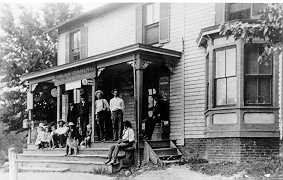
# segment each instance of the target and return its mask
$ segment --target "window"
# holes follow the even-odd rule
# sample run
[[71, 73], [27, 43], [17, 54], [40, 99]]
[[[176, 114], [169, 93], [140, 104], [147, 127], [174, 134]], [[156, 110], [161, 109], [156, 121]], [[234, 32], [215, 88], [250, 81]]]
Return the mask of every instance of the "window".
[[159, 42], [159, 12], [160, 14], [159, 6], [160, 8], [159, 4], [155, 3], [153, 4], [147, 4], [145, 7], [145, 43], [148, 44], [155, 44]]
[[246, 19], [255, 18], [259, 18], [259, 13], [261, 9], [263, 9], [266, 4], [262, 3], [229, 3], [228, 5], [227, 3], [226, 10], [227, 14], [226, 15], [226, 20], [228, 21], [240, 19]]
[[80, 52], [81, 38], [81, 34], [79, 29], [78, 31], [76, 31], [72, 33], [71, 34], [71, 58], [74, 62], [75, 61], [80, 59]]
[[264, 46], [261, 44], [247, 44], [246, 43], [244, 52], [245, 70], [245, 105], [271, 105], [272, 101], [272, 93], [273, 65], [273, 61], [272, 57], [268, 57], [262, 58], [260, 61], [259, 57], [264, 51]]
[[229, 105], [235, 105], [237, 100], [236, 95], [237, 90], [236, 92], [237, 87], [236, 82], [236, 48], [234, 47], [229, 47], [227, 48], [215, 50], [215, 96], [216, 94], [215, 104], [216, 106]]

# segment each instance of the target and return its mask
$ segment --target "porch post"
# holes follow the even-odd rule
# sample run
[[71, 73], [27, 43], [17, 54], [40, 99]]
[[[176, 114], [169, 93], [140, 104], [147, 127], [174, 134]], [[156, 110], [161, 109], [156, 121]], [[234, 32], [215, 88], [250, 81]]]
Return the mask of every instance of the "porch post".
[[140, 156], [140, 132], [142, 119], [143, 105], [142, 107], [143, 101], [142, 103], [143, 97], [143, 71], [144, 69], [142, 60], [139, 54], [137, 54], [135, 58], [134, 67], [135, 74], [134, 79], [134, 87], [135, 103], [136, 127], [136, 136], [137, 144], [136, 142], [137, 154], [137, 166], [140, 166], [141, 161]]
[[61, 94], [62, 96], [61, 92], [62, 94], [61, 87], [59, 84], [57, 87], [57, 123], [60, 119], [61, 109]]
[[92, 129], [92, 133], [91, 142], [93, 142], [98, 139], [96, 131], [95, 115], [95, 99], [96, 83], [96, 74], [95, 72], [95, 77], [93, 78], [92, 91], [91, 89], [92, 93], [91, 100], [92, 104], [91, 109], [91, 115]]
[[28, 145], [31, 144], [31, 123], [33, 119], [33, 99], [32, 84], [30, 84], [29, 87], [27, 94], [27, 102], [28, 118], [29, 126], [28, 130], [28, 134], [27, 143]]

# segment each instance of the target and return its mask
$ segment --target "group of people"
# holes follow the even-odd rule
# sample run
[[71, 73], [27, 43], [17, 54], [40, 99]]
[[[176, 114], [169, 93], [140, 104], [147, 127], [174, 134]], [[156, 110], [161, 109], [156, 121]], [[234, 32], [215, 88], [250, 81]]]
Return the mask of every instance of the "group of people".
[[[55, 148], [66, 148], [66, 155], [70, 155], [73, 151], [77, 155], [79, 145], [80, 146], [90, 147], [91, 143], [91, 139], [92, 131], [91, 126], [89, 123], [89, 106], [84, 97], [82, 97], [79, 106], [75, 106], [75, 104], [71, 103], [68, 111], [67, 122], [60, 120], [58, 122], [58, 126], [55, 125], [51, 126], [46, 126], [42, 123], [40, 123], [37, 131], [38, 135], [35, 144], [40, 148], [44, 148], [48, 147]], [[131, 127], [131, 123], [128, 121], [123, 122], [123, 114], [125, 107], [123, 99], [119, 97], [118, 90], [114, 88], [113, 93], [113, 97], [109, 103], [103, 97], [103, 93], [100, 89], [95, 92], [96, 99], [95, 104], [95, 121], [97, 129], [98, 140], [102, 141], [109, 140], [117, 141], [117, 144], [110, 149], [109, 156], [109, 160], [106, 164], [111, 164], [115, 163], [117, 155], [120, 149], [125, 147], [132, 146], [134, 141], [134, 133]], [[124, 126], [124, 130], [122, 130]], [[108, 131], [111, 130], [112, 132]]]

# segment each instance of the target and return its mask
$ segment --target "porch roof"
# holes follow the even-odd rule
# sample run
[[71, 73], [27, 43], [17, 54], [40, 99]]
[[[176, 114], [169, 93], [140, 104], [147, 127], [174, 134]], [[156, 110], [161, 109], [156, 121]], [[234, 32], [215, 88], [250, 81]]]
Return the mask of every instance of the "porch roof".
[[147, 53], [159, 55], [168, 57], [172, 59], [172, 63], [177, 63], [177, 62], [180, 58], [182, 53], [178, 51], [147, 45], [136, 43], [138, 44], [135, 44], [124, 47], [114, 50], [96, 55], [70, 63], [67, 63], [62, 65], [56, 66], [40, 71], [24, 74], [21, 78], [22, 81], [27, 81], [45, 76], [51, 75], [56, 73], [85, 65], [96, 62], [106, 60], [123, 55], [129, 54], [140, 53]]

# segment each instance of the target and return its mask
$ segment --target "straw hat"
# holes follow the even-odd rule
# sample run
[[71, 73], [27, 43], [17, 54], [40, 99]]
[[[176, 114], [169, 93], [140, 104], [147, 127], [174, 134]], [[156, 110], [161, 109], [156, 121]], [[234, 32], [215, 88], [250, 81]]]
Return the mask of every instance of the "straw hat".
[[73, 122], [69, 122], [68, 126], [69, 125], [70, 126], [74, 126], [75, 124]]
[[45, 128], [43, 127], [45, 127], [43, 123], [39, 123], [39, 127]]
[[96, 95], [99, 93], [103, 96], [104, 93], [102, 92], [104, 91], [98, 90], [95, 92], [95, 96]]

